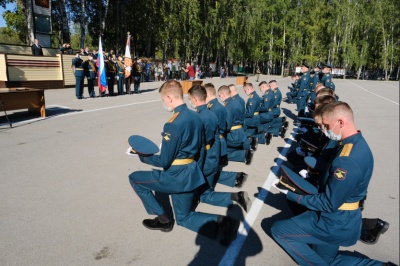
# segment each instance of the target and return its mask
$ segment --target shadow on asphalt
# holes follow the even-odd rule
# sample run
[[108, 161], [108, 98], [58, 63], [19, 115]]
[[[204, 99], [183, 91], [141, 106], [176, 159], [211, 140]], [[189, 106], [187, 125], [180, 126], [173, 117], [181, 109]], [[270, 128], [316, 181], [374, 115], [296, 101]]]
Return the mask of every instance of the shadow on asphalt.
[[[225, 254], [227, 247], [220, 244], [220, 239], [222, 239], [222, 233], [219, 229], [216, 223], [207, 223], [201, 227], [194, 243], [201, 248], [188, 265], [192, 266], [205, 265], [218, 265]], [[236, 261], [235, 265], [245, 265], [246, 258], [250, 256], [254, 256], [262, 251], [262, 244], [258, 235], [253, 231], [249, 225], [244, 224], [244, 225], [248, 232], [248, 236], [245, 242], [252, 243], [249, 245], [244, 245]], [[169, 194], [165, 193], [157, 192], [155, 194], [156, 199], [162, 206], [169, 218], [174, 217], [172, 206], [170, 202]], [[238, 221], [245, 223], [243, 211], [238, 205], [234, 204], [227, 209], [227, 216]]]
[[[202, 233], [197, 235], [195, 242], [196, 245], [201, 246], [198, 252], [193, 259], [188, 265], [192, 266], [209, 265], [218, 265], [225, 254], [228, 247], [221, 245], [219, 241], [222, 237], [222, 233], [218, 231], [218, 234], [207, 234], [207, 232], [215, 232], [215, 229], [212, 224], [207, 224], [200, 229]], [[262, 245], [261, 241], [259, 237], [251, 228], [245, 221], [242, 209], [237, 205], [233, 205], [229, 208], [226, 215], [232, 218], [243, 222], [245, 227], [248, 232], [246, 242], [251, 243], [250, 245], [244, 245], [239, 254], [236, 260], [235, 265], [245, 265], [246, 258], [250, 256], [254, 256], [262, 251]]]
[[297, 114], [294, 113], [290, 110], [285, 108], [281, 108], [281, 109], [285, 116], [293, 120], [293, 121], [297, 120]]
[[[73, 109], [56, 106], [52, 107], [46, 107], [46, 117], [41, 117], [36, 114], [31, 113], [26, 110], [22, 111], [16, 111], [11, 113], [7, 112], [8, 118], [13, 127], [19, 127], [25, 125], [30, 124], [65, 114], [79, 112], [83, 109]], [[3, 111], [0, 115], [0, 130], [10, 128], [6, 117]]]

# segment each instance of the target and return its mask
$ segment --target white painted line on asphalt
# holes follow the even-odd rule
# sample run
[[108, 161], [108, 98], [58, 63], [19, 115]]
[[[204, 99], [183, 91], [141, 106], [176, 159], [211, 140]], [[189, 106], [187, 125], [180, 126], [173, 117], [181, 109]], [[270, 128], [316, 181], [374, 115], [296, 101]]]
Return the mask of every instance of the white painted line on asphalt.
[[156, 99], [158, 100], [153, 100], [149, 101], [141, 102], [127, 104], [114, 106], [101, 108], [89, 110], [69, 113], [63, 114], [57, 116], [55, 117], [60, 117], [64, 116], [81, 114], [86, 113], [101, 111], [113, 109], [130, 106], [135, 105], [150, 103], [154, 102], [161, 101], [161, 99]]
[[347, 82], [348, 82], [358, 87], [367, 92], [383, 99], [393, 103], [397, 105], [398, 105], [400, 104], [396, 102], [382, 96], [372, 92], [352, 82], [347, 80]]
[[259, 192], [257, 197], [253, 203], [251, 209], [247, 214], [244, 221], [241, 224], [238, 230], [237, 238], [232, 242], [226, 251], [219, 264], [221, 266], [234, 265], [234, 264], [245, 241], [249, 233], [252, 229], [254, 223], [259, 214], [261, 209], [265, 204], [265, 200], [271, 187], [272, 183], [277, 177], [278, 172], [282, 163], [285, 159], [288, 151], [294, 139], [293, 136], [298, 132], [296, 127], [291, 133], [286, 144], [280, 153], [278, 163], [275, 163], [273, 169], [276, 169], [276, 171], [271, 170], [267, 178]]
[[385, 85], [390, 87], [399, 88], [399, 86], [395, 86], [391, 85], [394, 83], [393, 82], [389, 82], [391, 83], [387, 82], [382, 83], [385, 84]]
[[[76, 115], [81, 114], [100, 111], [118, 108], [130, 106], [134, 105], [150, 103], [159, 101], [162, 99], [157, 99], [159, 100], [156, 100], [141, 102], [127, 104], [114, 106], [83, 111], [77, 111], [69, 113], [62, 114], [43, 117], [35, 118], [18, 122], [12, 123], [13, 127], [19, 126], [20, 125], [27, 124], [41, 120], [44, 120], [50, 118], [56, 118], [66, 116]], [[50, 105], [52, 106], [47, 106], [46, 109], [50, 109], [53, 107], [57, 107], [66, 109], [70, 109], [70, 107], [55, 105]], [[6, 123], [2, 123], [4, 124], [0, 124], [0, 126], [7, 125], [9, 125]]]

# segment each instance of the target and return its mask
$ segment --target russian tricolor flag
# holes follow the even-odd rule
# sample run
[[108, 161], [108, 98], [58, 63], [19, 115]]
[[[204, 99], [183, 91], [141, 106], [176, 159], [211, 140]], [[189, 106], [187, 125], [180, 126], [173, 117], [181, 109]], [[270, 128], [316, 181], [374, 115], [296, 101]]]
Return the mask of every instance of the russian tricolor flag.
[[101, 37], [99, 37], [99, 47], [97, 60], [96, 64], [98, 68], [98, 83], [99, 91], [100, 93], [104, 93], [107, 89], [107, 82], [104, 64], [104, 59], [102, 47]]

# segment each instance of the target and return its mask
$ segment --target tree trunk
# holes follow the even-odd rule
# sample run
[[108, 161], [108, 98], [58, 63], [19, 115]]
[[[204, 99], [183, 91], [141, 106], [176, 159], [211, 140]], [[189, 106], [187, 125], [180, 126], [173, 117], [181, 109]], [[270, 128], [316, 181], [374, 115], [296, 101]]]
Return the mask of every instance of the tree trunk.
[[61, 15], [62, 23], [62, 42], [65, 43], [70, 43], [70, 32], [68, 23], [68, 19], [66, 9], [66, 0], [62, 0], [58, 2]]
[[105, 23], [107, 18], [109, 6], [109, 0], [106, 0], [105, 7], [104, 15], [101, 19], [101, 34], [104, 33], [105, 27]]
[[85, 0], [81, 0], [81, 12], [80, 28], [81, 32], [80, 41], [80, 48], [84, 48], [85, 46], [85, 38], [86, 32], [85, 34], [86, 22], [85, 5]]
[[32, 0], [26, 0], [28, 1], [24, 2], [26, 15], [26, 23], [28, 35], [26, 40], [26, 44], [28, 45], [32, 45], [34, 43], [35, 35], [34, 30], [33, 11], [33, 7]]
[[357, 72], [357, 80], [361, 79], [360, 78], [361, 72], [362, 70], [362, 66], [360, 66]]
[[[146, 57], [150, 58], [149, 57], [151, 56], [151, 52], [152, 34], [152, 22], [153, 24], [151, 15], [150, 17], [149, 15], [149, 20], [147, 34], [146, 54]], [[165, 58], [167, 58], [167, 54], [165, 52], [164, 57]], [[166, 47], [168, 47], [168, 42], [167, 40], [166, 44], [167, 42]], [[166, 50], [167, 52], [167, 49]]]
[[281, 74], [282, 78], [284, 76], [284, 72], [285, 56], [285, 46], [286, 30], [286, 23], [284, 22], [283, 40], [282, 58]]
[[270, 72], [270, 68], [272, 68], [272, 52], [274, 40], [273, 30], [273, 26], [274, 18], [275, 17], [271, 16], [272, 20], [271, 25], [271, 33], [270, 31], [271, 37], [270, 41], [269, 54], [269, 60], [268, 64], [269, 66], [267, 74], [268, 75], [272, 74]]

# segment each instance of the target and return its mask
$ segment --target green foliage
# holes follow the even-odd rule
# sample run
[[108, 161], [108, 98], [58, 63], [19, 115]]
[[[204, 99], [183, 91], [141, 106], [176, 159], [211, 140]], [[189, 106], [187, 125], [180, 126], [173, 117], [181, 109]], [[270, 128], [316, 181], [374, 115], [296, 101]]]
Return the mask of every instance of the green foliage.
[[97, 43], [95, 43], [90, 35], [85, 35], [85, 47], [80, 47], [80, 38], [81, 34], [80, 32], [80, 28], [78, 24], [75, 24], [73, 28], [73, 32], [71, 36], [71, 41], [70, 43], [73, 50], [79, 50], [80, 48], [84, 48], [87, 46], [88, 46], [90, 50], [96, 49], [97, 51], [98, 47], [98, 38], [96, 39]]
[[13, 32], [12, 31], [10, 36], [10, 32], [6, 33], [7, 28], [6, 27], [2, 27], [1, 29], [0, 27], [0, 43], [9, 44], [22, 45], [26, 44], [24, 42], [20, 40], [20, 38], [17, 33]]
[[[178, 58], [203, 64], [216, 61], [218, 64], [265, 65], [274, 70], [284, 68], [292, 68], [306, 60], [311, 66], [325, 61], [336, 67], [344, 67], [348, 69], [377, 68], [392, 70], [400, 65], [400, 18], [399, 0], [332, 0], [328, 1], [310, 0], [189, 0], [176, 1], [172, 0], [136, 1], [111, 0], [52, 0], [53, 43], [57, 46], [69, 38], [69, 33], [64, 30], [72, 25], [71, 42], [74, 49], [78, 49], [81, 35], [79, 25], [84, 25], [85, 46], [97, 47], [99, 33], [103, 34], [103, 42], [106, 50], [113, 49], [120, 53], [124, 53], [127, 31], [131, 32], [131, 54], [162, 59], [171, 58]], [[20, 40], [24, 40], [26, 32], [22, 9], [7, 14], [7, 28], [4, 32], [17, 35]], [[104, 31], [101, 26], [102, 21], [106, 21]], [[0, 0], [0, 5], [4, 3], [11, 0]], [[64, 6], [68, 15], [63, 15]], [[83, 5], [85, 15], [81, 16]], [[64, 25], [67, 20], [71, 25]]]
[[7, 11], [3, 13], [3, 17], [6, 22], [6, 26], [2, 32], [2, 36], [4, 33], [4, 35], [9, 37], [5, 43], [14, 44], [26, 44], [27, 35], [26, 24], [26, 19], [24, 10], [22, 6], [21, 5], [17, 5], [17, 7], [15, 11]]

